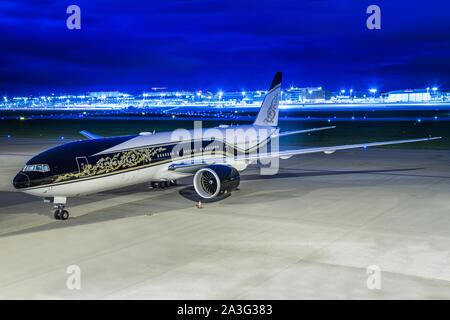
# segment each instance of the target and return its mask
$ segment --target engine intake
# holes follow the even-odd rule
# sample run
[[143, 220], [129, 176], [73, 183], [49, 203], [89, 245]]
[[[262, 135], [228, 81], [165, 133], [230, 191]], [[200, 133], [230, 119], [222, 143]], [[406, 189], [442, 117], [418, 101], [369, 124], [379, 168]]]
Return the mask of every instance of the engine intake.
[[197, 194], [204, 198], [208, 199], [216, 197], [236, 190], [240, 183], [240, 175], [238, 171], [234, 168], [229, 166], [223, 165], [211, 165], [198, 170], [196, 174], [195, 174], [193, 183]]

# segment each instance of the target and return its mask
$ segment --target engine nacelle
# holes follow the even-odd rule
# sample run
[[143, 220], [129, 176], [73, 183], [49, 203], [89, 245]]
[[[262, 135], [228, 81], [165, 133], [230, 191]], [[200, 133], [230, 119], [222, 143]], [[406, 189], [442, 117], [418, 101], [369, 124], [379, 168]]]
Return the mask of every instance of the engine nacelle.
[[197, 171], [194, 177], [193, 183], [197, 194], [204, 198], [208, 199], [216, 197], [236, 190], [240, 183], [240, 175], [237, 169], [224, 165], [210, 165]]

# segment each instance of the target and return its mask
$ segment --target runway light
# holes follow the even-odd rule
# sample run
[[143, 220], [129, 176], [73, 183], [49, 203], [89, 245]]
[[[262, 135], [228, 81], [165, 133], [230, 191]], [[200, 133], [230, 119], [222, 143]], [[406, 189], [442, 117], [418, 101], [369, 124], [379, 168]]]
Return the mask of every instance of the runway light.
[[329, 120], [328, 118], [328, 122], [331, 122], [330, 118]]
[[367, 146], [363, 146], [363, 149], [367, 149]]
[[439, 118], [436, 116], [434, 116], [435, 121], [437, 119]]
[[61, 135], [60, 140], [64, 140], [65, 138], [66, 137], [62, 136]]
[[11, 135], [9, 134], [8, 133], [7, 138], [11, 138]]
[[356, 117], [352, 116], [352, 120], [356, 119], [354, 118]]
[[420, 124], [421, 120], [420, 118], [416, 120], [418, 121], [416, 122], [419, 122]]

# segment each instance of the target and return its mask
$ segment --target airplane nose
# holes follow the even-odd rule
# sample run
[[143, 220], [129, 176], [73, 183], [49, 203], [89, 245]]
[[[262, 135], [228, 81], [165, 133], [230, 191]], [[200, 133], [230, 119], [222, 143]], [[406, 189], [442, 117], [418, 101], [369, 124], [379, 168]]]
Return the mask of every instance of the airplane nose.
[[29, 177], [25, 174], [21, 172], [17, 174], [13, 180], [13, 184], [16, 189], [18, 189], [25, 188], [30, 186], [30, 181]]

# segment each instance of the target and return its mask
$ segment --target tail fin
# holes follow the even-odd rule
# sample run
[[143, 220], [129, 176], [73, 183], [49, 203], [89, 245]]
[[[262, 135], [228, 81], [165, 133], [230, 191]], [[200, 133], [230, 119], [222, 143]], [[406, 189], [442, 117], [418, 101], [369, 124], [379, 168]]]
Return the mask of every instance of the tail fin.
[[255, 121], [253, 125], [266, 126], [278, 126], [278, 118], [279, 112], [278, 108], [282, 76], [282, 72], [277, 72], [273, 80], [269, 91], [265, 97]]

